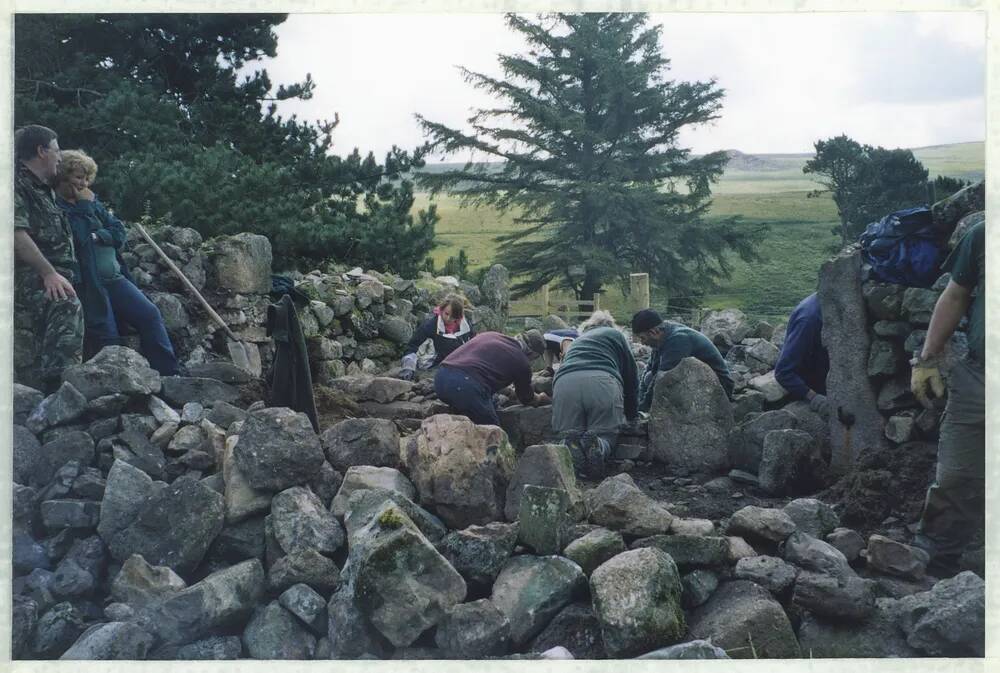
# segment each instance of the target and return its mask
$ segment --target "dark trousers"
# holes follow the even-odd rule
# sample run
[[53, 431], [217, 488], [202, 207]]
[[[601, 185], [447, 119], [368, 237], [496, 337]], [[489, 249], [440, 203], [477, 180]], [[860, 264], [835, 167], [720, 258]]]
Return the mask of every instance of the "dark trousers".
[[151, 367], [164, 376], [176, 375], [178, 371], [178, 363], [159, 310], [134, 284], [125, 278], [104, 282], [108, 304], [109, 320], [102, 329], [89, 328], [98, 347], [120, 344], [121, 339], [118, 327], [118, 322], [125, 322], [134, 327], [139, 334], [141, 354], [149, 361]]
[[434, 379], [435, 389], [438, 398], [450, 406], [457, 412], [470, 418], [474, 423], [482, 425], [501, 425], [494, 402], [492, 391], [479, 380], [461, 370], [445, 366], [439, 367]]

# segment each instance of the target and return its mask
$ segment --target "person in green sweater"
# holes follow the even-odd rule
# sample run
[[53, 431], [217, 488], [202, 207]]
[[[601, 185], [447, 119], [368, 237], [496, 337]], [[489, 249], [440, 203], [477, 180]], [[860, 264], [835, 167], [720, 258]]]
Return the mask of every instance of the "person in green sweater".
[[704, 334], [680, 324], [663, 320], [655, 310], [645, 309], [635, 314], [632, 319], [632, 330], [635, 338], [645, 345], [652, 348], [653, 352], [639, 388], [639, 411], [648, 412], [651, 406], [656, 373], [672, 370], [686, 357], [694, 357], [710, 366], [716, 374], [728, 398], [732, 401], [734, 381], [725, 360], [712, 342]]
[[580, 327], [580, 334], [567, 351], [553, 381], [553, 404], [552, 427], [565, 441], [570, 450], [576, 471], [582, 475], [600, 479], [604, 476], [608, 459], [624, 423], [636, 420], [638, 409], [638, 376], [636, 363], [628, 341], [616, 327], [613, 318], [605, 311], [598, 311]]

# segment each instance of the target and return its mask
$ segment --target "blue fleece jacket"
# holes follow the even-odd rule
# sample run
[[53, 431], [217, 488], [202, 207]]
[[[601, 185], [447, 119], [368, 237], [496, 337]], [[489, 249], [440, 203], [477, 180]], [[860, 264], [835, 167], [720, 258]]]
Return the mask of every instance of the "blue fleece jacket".
[[794, 399], [806, 399], [809, 389], [820, 394], [826, 394], [826, 378], [829, 371], [829, 358], [828, 353], [821, 340], [822, 318], [818, 295], [813, 293], [800, 302], [789, 318], [784, 343], [774, 371], [776, 380], [785, 388]]

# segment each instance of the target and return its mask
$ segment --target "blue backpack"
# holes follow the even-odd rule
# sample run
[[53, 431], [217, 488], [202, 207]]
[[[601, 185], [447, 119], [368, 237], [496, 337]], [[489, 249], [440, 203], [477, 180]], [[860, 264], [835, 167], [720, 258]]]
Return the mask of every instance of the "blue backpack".
[[930, 209], [922, 206], [894, 212], [869, 225], [859, 238], [862, 248], [862, 258], [871, 268], [871, 277], [877, 280], [913, 287], [930, 287], [940, 275], [940, 266], [945, 256], [941, 233], [934, 228]]

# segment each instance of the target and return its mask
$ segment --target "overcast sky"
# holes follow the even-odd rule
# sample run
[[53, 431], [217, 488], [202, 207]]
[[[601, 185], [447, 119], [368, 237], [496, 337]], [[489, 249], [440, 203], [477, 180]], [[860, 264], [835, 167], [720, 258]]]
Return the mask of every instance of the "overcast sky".
[[[662, 47], [671, 64], [672, 80], [704, 80], [714, 77], [726, 92], [721, 118], [713, 124], [684, 131], [680, 141], [698, 153], [731, 148], [750, 153], [811, 152], [813, 141], [843, 132], [861, 142], [888, 147], [914, 147], [985, 139], [985, 14], [972, 12], [929, 12], [925, 13], [654, 14], [651, 19], [663, 26]], [[263, 63], [275, 84], [292, 82], [310, 72], [317, 85], [313, 100], [282, 102], [279, 111], [311, 120], [332, 118], [336, 111], [342, 120], [334, 135], [334, 151], [343, 155], [357, 147], [380, 158], [393, 143], [409, 149], [425, 140], [412, 114], [417, 112], [434, 121], [462, 127], [472, 108], [490, 105], [490, 99], [464, 82], [455, 66], [497, 75], [496, 54], [522, 51], [523, 44], [504, 24], [501, 15], [299, 14], [278, 27], [278, 56]]]

